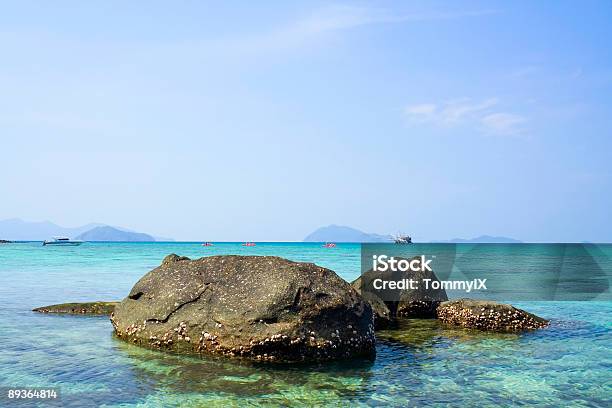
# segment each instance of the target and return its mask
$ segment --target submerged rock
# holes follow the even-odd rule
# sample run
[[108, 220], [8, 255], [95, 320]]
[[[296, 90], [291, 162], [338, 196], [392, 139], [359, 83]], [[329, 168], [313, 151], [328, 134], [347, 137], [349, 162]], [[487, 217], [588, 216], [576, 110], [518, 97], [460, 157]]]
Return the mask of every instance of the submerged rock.
[[119, 303], [120, 302], [106, 302], [98, 301], [96, 302], [74, 303], [68, 303], [45, 306], [33, 309], [33, 311], [41, 313], [73, 314], [82, 315], [110, 315]]
[[489, 301], [466, 299], [459, 299], [441, 303], [437, 310], [438, 318], [445, 323], [459, 326], [484, 330], [503, 332], [517, 332], [542, 328], [547, 326], [549, 322], [544, 319], [520, 309], [514, 307], [510, 305]]
[[111, 321], [119, 338], [141, 346], [191, 354], [205, 353], [243, 357], [256, 360], [287, 362], [294, 361], [318, 361], [372, 355], [375, 351], [375, 338], [371, 307], [344, 281], [332, 271], [310, 263], [299, 263], [276, 257], [248, 256], [213, 256], [192, 260], [172, 254], [166, 257], [161, 265], [141, 278], [111, 316]]
[[[351, 284], [370, 304], [375, 314], [376, 329], [385, 328], [392, 324], [394, 317], [421, 318], [435, 318], [437, 308], [441, 302], [448, 300], [446, 292], [443, 288], [436, 289], [424, 287], [423, 279], [429, 279], [433, 281], [440, 281], [433, 271], [424, 270], [403, 272], [381, 272], [370, 270], [364, 273]], [[416, 280], [418, 288], [414, 289], [401, 289], [394, 292], [372, 290], [374, 280], [378, 278], [397, 281], [403, 278]], [[405, 258], [395, 258], [400, 260]]]

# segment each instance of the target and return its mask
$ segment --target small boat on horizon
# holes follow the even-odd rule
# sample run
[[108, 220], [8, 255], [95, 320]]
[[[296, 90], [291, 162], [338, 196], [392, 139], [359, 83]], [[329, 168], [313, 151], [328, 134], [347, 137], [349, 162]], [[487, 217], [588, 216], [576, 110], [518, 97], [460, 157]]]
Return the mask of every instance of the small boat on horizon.
[[242, 244], [242, 246], [251, 247], [257, 246], [255, 242], [246, 242]]
[[78, 240], [73, 240], [67, 237], [63, 237], [57, 236], [50, 239], [52, 240], [47, 240], [43, 241], [43, 246], [51, 245], [62, 246], [77, 246], [83, 244], [84, 241]]
[[331, 242], [327, 242], [323, 245], [322, 245], [323, 247], [328, 248], [335, 248], [336, 246], [336, 244]]
[[410, 236], [403, 234], [399, 233], [393, 237], [395, 244], [412, 244], [412, 239]]
[[214, 246], [214, 244], [210, 242], [205, 242], [201, 244], [203, 245], [201, 246], [206, 246], [206, 247], [210, 246]]

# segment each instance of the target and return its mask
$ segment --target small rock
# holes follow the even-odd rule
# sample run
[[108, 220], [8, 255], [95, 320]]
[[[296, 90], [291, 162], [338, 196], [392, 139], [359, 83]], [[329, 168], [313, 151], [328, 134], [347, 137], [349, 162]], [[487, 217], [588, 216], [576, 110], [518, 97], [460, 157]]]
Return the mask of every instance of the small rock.
[[518, 332], [543, 328], [548, 326], [549, 322], [544, 319], [520, 309], [518, 309], [510, 305], [489, 301], [466, 299], [459, 299], [441, 303], [437, 310], [437, 315], [439, 319], [445, 323], [464, 327], [490, 331], [503, 332]]

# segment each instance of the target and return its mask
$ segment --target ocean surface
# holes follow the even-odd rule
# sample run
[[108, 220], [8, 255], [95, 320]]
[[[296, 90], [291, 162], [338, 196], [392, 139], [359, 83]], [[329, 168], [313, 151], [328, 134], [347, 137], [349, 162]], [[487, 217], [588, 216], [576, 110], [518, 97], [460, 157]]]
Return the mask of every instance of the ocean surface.
[[[400, 330], [377, 333], [377, 356], [374, 361], [360, 360], [319, 365], [268, 366], [215, 358], [190, 358], [142, 349], [115, 339], [108, 318], [44, 315], [31, 312], [31, 308], [56, 303], [122, 299], [141, 276], [159, 264], [165, 255], [176, 253], [194, 258], [216, 254], [276, 255], [299, 261], [313, 262], [334, 270], [349, 282], [360, 274], [360, 245], [340, 244], [335, 248], [322, 248], [320, 244], [302, 243], [260, 243], [255, 247], [244, 247], [236, 243], [223, 243], [204, 248], [198, 243], [87, 243], [78, 247], [44, 247], [39, 243], [0, 244], [0, 387], [56, 387], [61, 395], [57, 406], [156, 407], [255, 406], [259, 405], [292, 406], [330, 405], [335, 406], [506, 406], [514, 404], [551, 407], [568, 406], [612, 407], [612, 302], [606, 300], [584, 301], [521, 301], [514, 304], [551, 320], [550, 328], [520, 335], [484, 333], [465, 329], [447, 329], [435, 321], [413, 320], [404, 322]], [[525, 251], [531, 251], [535, 263], [551, 255], [547, 245], [523, 245]], [[612, 260], [612, 245], [598, 246], [601, 256]], [[573, 264], [571, 251], [564, 254], [564, 266]], [[491, 245], [490, 251], [503, 251], [504, 245]], [[6, 399], [0, 401], [0, 406], [10, 406]], [[32, 402], [20, 406], [37, 406]]]

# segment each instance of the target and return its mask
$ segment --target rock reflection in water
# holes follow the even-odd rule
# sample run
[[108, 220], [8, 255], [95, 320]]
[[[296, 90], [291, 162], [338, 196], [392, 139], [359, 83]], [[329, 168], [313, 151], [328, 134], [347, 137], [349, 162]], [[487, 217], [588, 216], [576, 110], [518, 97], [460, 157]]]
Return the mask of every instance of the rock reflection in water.
[[319, 394], [332, 395], [346, 398], [357, 397], [370, 376], [369, 371], [374, 361], [367, 359], [356, 359], [349, 361], [330, 362], [323, 364], [280, 364], [260, 363], [222, 357], [206, 356], [199, 358], [147, 350], [115, 339], [116, 347], [130, 358], [133, 374], [140, 382], [150, 384], [153, 388], [173, 393], [194, 393], [231, 399], [238, 398], [271, 398], [277, 400], [286, 398], [293, 400], [301, 394], [311, 402]]
[[444, 347], [444, 344], [457, 341], [470, 342], [478, 342], [489, 339], [506, 340], [510, 341], [519, 339], [520, 335], [512, 333], [509, 334], [505, 333], [487, 332], [446, 325], [438, 320], [434, 319], [398, 319], [396, 325], [393, 329], [376, 332], [377, 340], [382, 341], [395, 342], [410, 347], [420, 348], [433, 347]]

